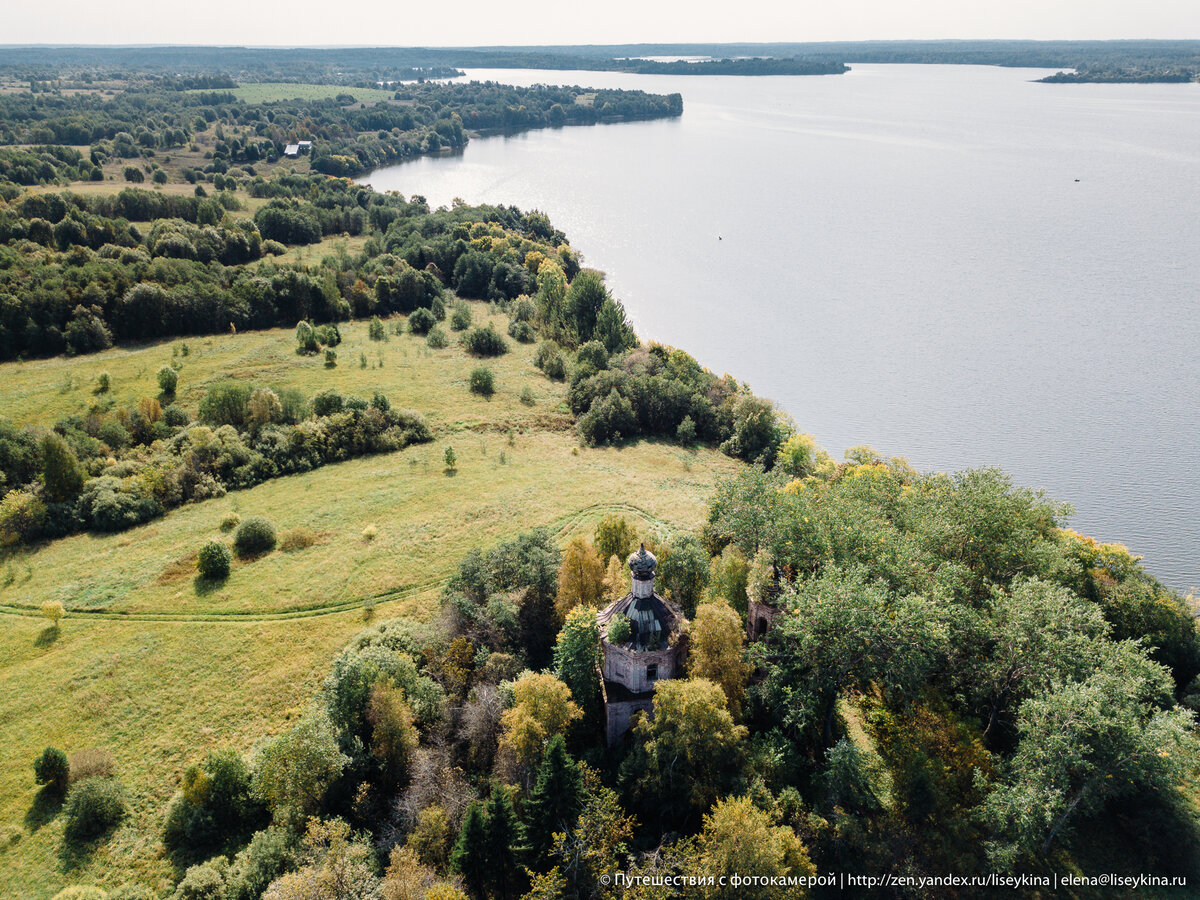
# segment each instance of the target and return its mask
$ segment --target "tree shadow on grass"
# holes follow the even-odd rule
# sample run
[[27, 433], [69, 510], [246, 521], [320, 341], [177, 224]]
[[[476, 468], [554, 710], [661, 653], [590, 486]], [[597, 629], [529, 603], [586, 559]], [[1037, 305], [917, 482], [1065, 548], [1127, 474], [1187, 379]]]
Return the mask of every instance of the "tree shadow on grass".
[[226, 579], [217, 579], [207, 578], [197, 575], [193, 580], [193, 585], [195, 594], [200, 597], [204, 597], [216, 592], [223, 588], [226, 583]]
[[115, 826], [107, 829], [103, 832], [85, 839], [77, 837], [63, 837], [58, 853], [61, 872], [68, 874], [81, 868], [87, 864], [97, 848], [106, 841], [113, 830]]
[[45, 648], [51, 646], [57, 641], [60, 636], [60, 628], [56, 625], [50, 625], [43, 629], [34, 640], [34, 646], [40, 648]]
[[40, 789], [35, 796], [34, 801], [24, 816], [24, 825], [30, 833], [34, 833], [42, 827], [52, 821], [62, 808], [64, 800], [63, 794], [51, 785], [46, 785]]

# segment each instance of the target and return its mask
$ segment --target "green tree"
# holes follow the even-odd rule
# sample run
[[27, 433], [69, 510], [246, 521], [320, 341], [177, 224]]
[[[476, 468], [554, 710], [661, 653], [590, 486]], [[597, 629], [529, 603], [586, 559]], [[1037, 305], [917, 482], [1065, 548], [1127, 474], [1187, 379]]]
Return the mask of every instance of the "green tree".
[[478, 801], [474, 801], [468, 807], [464, 816], [459, 835], [450, 857], [450, 870], [462, 876], [465, 885], [473, 898], [482, 898], [486, 896], [486, 891], [489, 881], [488, 838], [487, 824], [483, 807]]
[[1065, 829], [1100, 812], [1109, 801], [1132, 795], [1174, 797], [1179, 782], [1191, 771], [1197, 749], [1190, 713], [1171, 705], [1173, 684], [1166, 669], [1146, 659], [1142, 650], [1132, 643], [1108, 644], [1098, 669], [1086, 679], [1062, 685], [1022, 704], [1018, 718], [1020, 742], [1004, 777], [987, 798], [983, 811], [996, 836], [986, 847], [994, 866], [1007, 871], [1024, 858], [1046, 854], [1056, 837]]
[[259, 752], [255, 763], [253, 781], [254, 790], [280, 819], [298, 821], [318, 809], [326, 791], [350, 761], [339, 749], [336, 733], [325, 710], [317, 708], [310, 711], [291, 729], [269, 740]]
[[598, 669], [600, 658], [599, 630], [596, 620], [597, 609], [585, 604], [573, 608], [566, 617], [563, 627], [558, 636], [554, 654], [555, 667], [559, 677], [569, 688], [575, 702], [593, 724], [599, 724], [600, 703], [601, 699]]
[[604, 284], [602, 275], [597, 271], [588, 269], [580, 272], [571, 283], [566, 295], [566, 318], [570, 328], [579, 344], [592, 340], [596, 328], [597, 318], [601, 309], [610, 296]]
[[664, 550], [657, 571], [657, 582], [666, 595], [674, 602], [680, 606], [688, 617], [694, 615], [697, 604], [708, 582], [710, 570], [709, 556], [698, 539], [690, 534], [682, 534], [671, 541]]
[[644, 807], [643, 811], [665, 825], [694, 821], [721, 796], [731, 791], [741, 776], [747, 729], [735, 723], [727, 707], [724, 693], [719, 685], [705, 679], [692, 678], [685, 680], [669, 680], [658, 683], [654, 697], [654, 717], [640, 719], [635, 729], [636, 736], [643, 742], [640, 752], [631, 753], [622, 766], [623, 782]]
[[748, 612], [748, 594], [749, 564], [743, 552], [736, 545], [730, 545], [724, 549], [720, 556], [713, 559], [710, 566], [710, 575], [708, 584], [709, 596], [723, 599], [736, 611], [744, 617]]
[[53, 502], [67, 502], [78, 496], [82, 489], [84, 480], [84, 472], [73, 450], [64, 438], [55, 432], [49, 432], [42, 438], [41, 447], [44, 485], [47, 499]]
[[157, 372], [157, 380], [162, 394], [168, 398], [173, 397], [176, 393], [178, 382], [178, 372], [172, 366], [164, 366]]
[[838, 696], [851, 689], [866, 690], [876, 683], [898, 699], [915, 695], [937, 653], [943, 649], [946, 635], [929, 603], [920, 597], [893, 597], [881, 583], [868, 581], [861, 570], [845, 571], [830, 566], [822, 575], [801, 583], [785, 601], [791, 613], [776, 618], [768, 640], [757, 646], [766, 675], [764, 691], [780, 723], [794, 734], [816, 729], [824, 747], [832, 744], [834, 715]]
[[450, 473], [457, 471], [457, 457], [453, 447], [448, 445], [445, 449], [443, 457], [444, 461], [445, 470]]
[[535, 866], [544, 861], [552, 847], [555, 832], [567, 832], [574, 825], [582, 806], [583, 780], [579, 765], [567, 754], [563, 737], [557, 734], [547, 743], [534, 786], [525, 805], [532, 862]]
[[509, 900], [520, 893], [524, 882], [520, 860], [523, 855], [525, 843], [525, 834], [523, 826], [517, 817], [507, 789], [495, 783], [486, 807], [486, 825], [484, 849], [488, 873], [488, 883], [492, 896], [504, 900]]
[[61, 797], [65, 794], [69, 783], [70, 769], [67, 756], [61, 749], [47, 747], [34, 763], [34, 770], [36, 783], [47, 786], [49, 790]]
[[615, 556], [622, 562], [632, 551], [636, 537], [634, 531], [624, 517], [616, 514], [608, 514], [597, 524], [594, 537], [594, 544], [602, 560], [608, 560]]

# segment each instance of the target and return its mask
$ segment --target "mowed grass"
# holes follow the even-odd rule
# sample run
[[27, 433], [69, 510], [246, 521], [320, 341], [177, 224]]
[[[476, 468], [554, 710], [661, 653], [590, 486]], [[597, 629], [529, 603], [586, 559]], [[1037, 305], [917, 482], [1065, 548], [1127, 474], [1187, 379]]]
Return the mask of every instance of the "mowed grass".
[[394, 96], [395, 91], [337, 85], [302, 83], [245, 83], [230, 91], [239, 99], [251, 104], [258, 104], [297, 99], [306, 100], [334, 99], [339, 95], [349, 95], [354, 97], [356, 102], [371, 102], [391, 100]]
[[[172, 359], [181, 362], [179, 402], [194, 413], [206, 387], [226, 377], [313, 393], [328, 388], [367, 397], [378, 389], [396, 405], [424, 413], [437, 440], [401, 452], [349, 461], [181, 508], [143, 527], [115, 535], [76, 535], [9, 558], [0, 568], [0, 897], [48, 898], [68, 884], [91, 883], [112, 887], [134, 879], [164, 890], [177, 875], [159, 842], [165, 808], [185, 766], [220, 746], [247, 751], [263, 736], [283, 730], [316, 689], [345, 641], [363, 626], [368, 606], [376, 617], [436, 615], [441, 586], [463, 554], [532, 527], [549, 526], [560, 540], [589, 531], [607, 511], [621, 512], [644, 535], [698, 526], [717, 478], [737, 465], [717, 452], [646, 442], [622, 448], [580, 448], [564, 404], [565, 386], [548, 381], [531, 363], [533, 348], [510, 341], [511, 353], [493, 361], [474, 360], [456, 346], [431, 352], [420, 337], [390, 334], [387, 342], [369, 342], [364, 321], [343, 325], [338, 368], [325, 370], [322, 357], [297, 357], [291, 329], [189, 339], [185, 357], [178, 341], [87, 356], [0, 365], [0, 409], [14, 421], [47, 424], [91, 408], [96, 373], [110, 372], [113, 402], [124, 406], [157, 394], [156, 371]], [[39, 805], [31, 761], [49, 744], [72, 752], [97, 745], [111, 750], [130, 799], [131, 816], [107, 839], [80, 855], [64, 854], [61, 819]], [[269, 517], [281, 531], [305, 525], [319, 537], [312, 547], [237, 564], [225, 585], [210, 591], [194, 581], [193, 554], [209, 538], [226, 539], [218, 524], [229, 511]], [[496, 371], [497, 393], [489, 402], [467, 392], [467, 374], [478, 364]], [[61, 599], [70, 611], [57, 633], [32, 612], [47, 598]], [[507, 320], [474, 303], [475, 318], [505, 331]], [[446, 474], [442, 455], [447, 444], [457, 451], [457, 472]], [[532, 406], [519, 399], [524, 386], [535, 394]]]

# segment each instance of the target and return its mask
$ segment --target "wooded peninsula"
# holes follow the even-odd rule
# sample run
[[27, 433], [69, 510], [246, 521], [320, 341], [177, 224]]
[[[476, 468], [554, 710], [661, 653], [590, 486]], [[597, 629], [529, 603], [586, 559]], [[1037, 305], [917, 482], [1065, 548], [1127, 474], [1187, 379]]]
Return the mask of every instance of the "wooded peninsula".
[[[842, 896], [830, 873], [889, 878], [888, 896], [926, 897], [920, 878], [1026, 878], [1032, 897], [1057, 874], [1160, 878], [1145, 896], [1176, 896], [1171, 879], [1200, 878], [1196, 714], [1200, 709], [1200, 648], [1193, 609], [1124, 547], [1072, 531], [1070, 507], [991, 468], [932, 474], [863, 445], [836, 459], [775, 405], [680, 349], [641, 339], [605, 279], [542, 211], [378, 192], [350, 178], [381, 164], [461, 148], [471, 134], [680, 116], [680, 94], [433, 80], [467, 61], [460, 51], [244, 51], [184, 47], [172, 66], [161, 49], [65, 49], [38, 62], [20, 48], [0, 50], [0, 836], [0, 895], [45, 900], [508, 900]], [[840, 63], [746, 57], [719, 47], [728, 75]], [[936, 889], [939, 897], [979, 896], [962, 885]]]

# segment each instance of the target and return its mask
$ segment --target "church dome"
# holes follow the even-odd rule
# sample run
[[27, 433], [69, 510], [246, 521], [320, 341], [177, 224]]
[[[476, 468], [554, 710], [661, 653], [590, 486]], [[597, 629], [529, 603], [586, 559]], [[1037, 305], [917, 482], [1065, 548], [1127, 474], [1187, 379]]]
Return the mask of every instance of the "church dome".
[[643, 543], [640, 550], [630, 555], [628, 559], [628, 565], [635, 580], [653, 580], [657, 565], [657, 560], [654, 554], [646, 549]]

